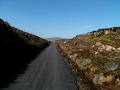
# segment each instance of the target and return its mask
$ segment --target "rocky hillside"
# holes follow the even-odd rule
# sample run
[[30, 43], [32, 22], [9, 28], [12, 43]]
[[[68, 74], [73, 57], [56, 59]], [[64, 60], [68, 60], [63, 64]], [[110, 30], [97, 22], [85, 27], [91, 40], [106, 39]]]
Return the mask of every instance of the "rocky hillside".
[[78, 35], [75, 37], [73, 38], [76, 40], [80, 40], [81, 39], [88, 42], [92, 44], [95, 44], [96, 42], [100, 42], [104, 44], [113, 46], [117, 48], [117, 46], [118, 48], [120, 44], [119, 39], [120, 41], [120, 35], [119, 37], [120, 33], [120, 27], [112, 27], [114, 28], [110, 28], [100, 29], [96, 31], [90, 32], [86, 34], [82, 35]]
[[80, 88], [80, 90], [120, 90], [120, 28], [118, 27], [112, 27], [114, 28], [99, 29], [98, 31], [94, 31], [83, 35], [78, 35], [72, 39], [70, 40], [61, 40], [57, 41], [57, 43], [60, 49], [62, 54], [69, 60], [67, 61], [72, 68], [75, 73], [76, 73], [77, 77], [77, 83]]
[[23, 73], [23, 70], [27, 67], [27, 63], [31, 63], [29, 62], [34, 59], [39, 53], [40, 51], [49, 45], [48, 41], [45, 40], [39, 37], [32, 34], [30, 34], [26, 32], [21, 31], [21, 30], [11, 26], [10, 24], [6, 22], [1, 19], [0, 20], [0, 70], [1, 72], [0, 77], [0, 88], [4, 86], [7, 86], [7, 83], [11, 82], [14, 79], [21, 73]]

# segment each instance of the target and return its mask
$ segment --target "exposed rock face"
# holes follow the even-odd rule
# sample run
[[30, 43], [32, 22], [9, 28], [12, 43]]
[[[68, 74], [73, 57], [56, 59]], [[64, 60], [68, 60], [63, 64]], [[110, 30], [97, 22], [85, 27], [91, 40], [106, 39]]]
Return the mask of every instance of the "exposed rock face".
[[[92, 90], [94, 89], [92, 88], [97, 88], [93, 90], [119, 90], [120, 90], [120, 52], [119, 48], [120, 44], [119, 34], [120, 36], [120, 28], [118, 27], [112, 27], [114, 28], [101, 29], [98, 31], [93, 32], [85, 34], [86, 35], [78, 35], [72, 39], [70, 40], [62, 40], [57, 42], [59, 47], [64, 55], [64, 56], [68, 58], [68, 61], [73, 67], [77, 73], [78, 79], [78, 84], [82, 84], [82, 85], [87, 87], [87, 89], [83, 89], [86, 87], [82, 87], [84, 88], [79, 90]], [[87, 81], [84, 80], [85, 78]], [[85, 85], [83, 85], [84, 82]], [[78, 86], [82, 86], [80, 85], [78, 85]], [[82, 82], [83, 80], [83, 83]]]

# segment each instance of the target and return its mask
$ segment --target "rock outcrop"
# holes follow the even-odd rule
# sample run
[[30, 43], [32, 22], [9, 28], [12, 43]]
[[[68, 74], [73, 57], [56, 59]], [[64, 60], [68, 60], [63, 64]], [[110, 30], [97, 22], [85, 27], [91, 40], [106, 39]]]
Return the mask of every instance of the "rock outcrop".
[[87, 33], [88, 35], [92, 35], [94, 37], [92, 38], [97, 37], [98, 37], [104, 34], [106, 35], [109, 34], [116, 33], [120, 33], [120, 27], [114, 27], [110, 28], [100, 29], [99, 30]]

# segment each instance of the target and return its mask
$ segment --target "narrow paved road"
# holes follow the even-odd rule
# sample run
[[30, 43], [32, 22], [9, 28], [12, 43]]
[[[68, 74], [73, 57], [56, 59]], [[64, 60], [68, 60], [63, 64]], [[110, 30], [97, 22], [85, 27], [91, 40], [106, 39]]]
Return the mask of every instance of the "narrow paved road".
[[29, 66], [25, 73], [18, 77], [18, 80], [17, 78], [16, 83], [12, 84], [7, 88], [2, 89], [4, 90], [77, 90], [77, 88], [74, 82], [74, 77], [72, 73], [67, 65], [64, 61], [64, 58], [61, 56], [56, 47], [54, 44], [51, 44], [50, 46], [43, 51], [41, 53]]

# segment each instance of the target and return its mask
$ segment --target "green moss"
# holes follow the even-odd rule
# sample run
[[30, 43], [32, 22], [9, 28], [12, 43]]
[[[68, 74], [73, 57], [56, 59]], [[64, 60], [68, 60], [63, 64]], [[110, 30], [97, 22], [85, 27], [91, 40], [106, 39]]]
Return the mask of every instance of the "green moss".
[[100, 63], [104, 63], [109, 60], [108, 57], [104, 56], [102, 56], [98, 55], [100, 56], [95, 56], [95, 60]]
[[85, 49], [87, 50], [81, 51], [76, 52], [78, 53], [79, 57], [85, 58], [89, 58], [93, 57], [93, 55], [89, 49]]
[[94, 64], [98, 69], [99, 72], [104, 72], [102, 73], [106, 72], [105, 62], [106, 63], [111, 61], [112, 60], [108, 57], [99, 55], [100, 56], [95, 56], [94, 59]]

